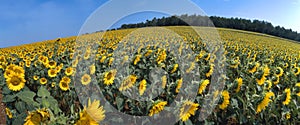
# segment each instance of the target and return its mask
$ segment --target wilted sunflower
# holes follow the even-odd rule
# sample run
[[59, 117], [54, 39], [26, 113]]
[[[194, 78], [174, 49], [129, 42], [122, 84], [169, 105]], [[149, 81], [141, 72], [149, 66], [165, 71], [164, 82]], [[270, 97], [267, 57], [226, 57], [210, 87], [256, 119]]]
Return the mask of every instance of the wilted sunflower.
[[105, 118], [105, 109], [104, 111], [103, 106], [100, 106], [100, 101], [98, 100], [96, 101], [95, 99], [91, 104], [91, 100], [89, 98], [88, 104], [86, 107], [85, 105], [83, 111], [80, 112], [80, 119], [74, 124], [77, 125], [98, 125], [100, 121], [104, 120]]
[[167, 104], [167, 101], [158, 101], [155, 103], [154, 104], [150, 110], [149, 112], [149, 116], [153, 116], [153, 115], [158, 113], [162, 111]]
[[87, 74], [84, 74], [81, 78], [81, 83], [84, 85], [86, 85], [90, 83], [91, 81], [91, 76]]
[[6, 80], [6, 83], [9, 89], [13, 91], [19, 91], [23, 88], [24, 88], [26, 80], [25, 80], [23, 76], [19, 76], [21, 75], [15, 73], [11, 73]]
[[147, 84], [145, 83], [147, 83], [145, 79], [144, 79], [140, 82], [139, 89], [139, 94], [142, 95], [143, 95], [144, 91], [145, 92]]
[[199, 104], [197, 103], [191, 102], [193, 101], [186, 101], [180, 109], [180, 112], [179, 116], [182, 121], [184, 121], [188, 120], [191, 116], [191, 115], [195, 115], [195, 111], [199, 109], [198, 108]]
[[104, 73], [104, 83], [105, 85], [109, 85], [113, 84], [115, 77], [115, 76], [117, 72], [117, 70], [111, 70], [111, 71]]
[[43, 108], [44, 109], [38, 109], [35, 111], [29, 113], [25, 120], [25, 121], [24, 125], [39, 125], [44, 123], [50, 119], [50, 114], [47, 109]]

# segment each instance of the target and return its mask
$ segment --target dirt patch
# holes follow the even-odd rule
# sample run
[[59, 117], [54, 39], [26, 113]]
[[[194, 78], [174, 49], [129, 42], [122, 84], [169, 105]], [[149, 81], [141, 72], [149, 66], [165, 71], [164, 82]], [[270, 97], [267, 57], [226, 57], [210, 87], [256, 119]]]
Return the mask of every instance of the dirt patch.
[[2, 91], [0, 88], [0, 125], [5, 125], [6, 123], [6, 116], [5, 109], [5, 105], [6, 104], [2, 103]]

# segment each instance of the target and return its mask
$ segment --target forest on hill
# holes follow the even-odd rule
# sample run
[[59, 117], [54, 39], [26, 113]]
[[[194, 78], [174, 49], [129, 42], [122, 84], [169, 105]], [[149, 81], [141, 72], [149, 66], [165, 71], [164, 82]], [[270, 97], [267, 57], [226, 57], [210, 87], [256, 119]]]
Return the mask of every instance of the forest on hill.
[[243, 30], [257, 32], [280, 37], [292, 40], [299, 41], [300, 43], [300, 33], [295, 32], [291, 29], [287, 29], [283, 27], [279, 26], [273, 26], [273, 24], [269, 22], [265, 21], [257, 20], [253, 20], [238, 18], [228, 18], [215, 16], [211, 16], [191, 15], [183, 14], [185, 15], [176, 16], [176, 15], [168, 17], [156, 18], [151, 19], [153, 20], [147, 20], [144, 22], [137, 23], [133, 24], [123, 24], [119, 29], [138, 28], [142, 27], [159, 26], [204, 26], [213, 27], [213, 26], [221, 28], [229, 28]]

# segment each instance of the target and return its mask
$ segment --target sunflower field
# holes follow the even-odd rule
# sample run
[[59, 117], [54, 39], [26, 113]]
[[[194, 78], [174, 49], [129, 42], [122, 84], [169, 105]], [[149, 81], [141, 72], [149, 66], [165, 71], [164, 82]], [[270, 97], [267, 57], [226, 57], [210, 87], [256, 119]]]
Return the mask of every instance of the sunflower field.
[[[217, 30], [220, 37], [219, 45], [215, 43], [214, 34], [210, 33], [211, 28], [197, 27], [172, 26], [158, 28], [158, 27], [135, 29], [127, 29], [87, 34], [76, 37], [62, 38], [18, 46], [0, 49], [0, 87], [2, 91], [3, 98], [2, 102], [6, 104], [6, 123], [15, 125], [22, 124], [30, 125], [41, 124], [74, 124], [78, 125], [97, 124], [148, 124], [153, 123], [146, 120], [141, 122], [127, 122], [131, 119], [124, 119], [113, 112], [117, 111], [132, 116], [149, 116], [149, 121], [173, 114], [177, 121], [165, 122], [179, 124], [300, 124], [299, 116], [300, 94], [300, 44], [292, 41], [258, 33], [218, 28]], [[212, 97], [212, 105], [204, 105], [208, 97]], [[194, 30], [208, 31], [197, 35]], [[206, 112], [210, 112], [203, 120], [199, 120]], [[189, 93], [183, 97], [181, 93]], [[164, 122], [157, 120], [157, 124]]]

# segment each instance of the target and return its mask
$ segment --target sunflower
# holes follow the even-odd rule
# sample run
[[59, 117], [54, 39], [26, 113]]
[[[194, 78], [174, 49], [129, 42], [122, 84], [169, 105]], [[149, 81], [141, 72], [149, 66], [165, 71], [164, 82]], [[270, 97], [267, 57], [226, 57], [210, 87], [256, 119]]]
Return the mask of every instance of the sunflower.
[[263, 85], [266, 79], [266, 78], [263, 74], [260, 79], [256, 79], [257, 84], [261, 86], [262, 85]]
[[291, 114], [290, 113], [286, 113], [285, 116], [285, 117], [288, 121], [291, 117]]
[[235, 92], [239, 92], [243, 82], [243, 79], [242, 78], [238, 78], [236, 79], [237, 85], [237, 89], [236, 87]]
[[227, 107], [230, 103], [230, 96], [228, 91], [227, 90], [223, 90], [225, 91], [222, 91], [221, 96], [222, 94], [223, 100], [222, 102], [219, 106], [219, 108], [223, 110], [226, 108], [227, 108]]
[[44, 109], [37, 109], [36, 111], [30, 112], [29, 113], [25, 120], [25, 121], [24, 125], [38, 125], [43, 123], [49, 120], [50, 118], [50, 114], [47, 109], [43, 108]]
[[199, 109], [198, 108], [199, 104], [197, 103], [191, 102], [193, 101], [186, 101], [180, 109], [180, 112], [179, 116], [182, 121], [184, 121], [188, 120], [191, 116], [191, 115], [195, 115], [195, 111]]
[[166, 87], [167, 81], [167, 76], [165, 74], [164, 77], [163, 75], [161, 79], [162, 81], [162, 88], [164, 89]]
[[277, 67], [275, 73], [277, 77], [281, 77], [282, 76], [284, 72], [282, 68], [281, 67]]
[[5, 108], [6, 116], [7, 114], [8, 118], [11, 118], [9, 119], [13, 118], [13, 115], [9, 108]]
[[153, 51], [154, 50], [147, 50], [147, 51], [144, 56], [146, 57], [150, 55]]
[[300, 68], [299, 67], [295, 67], [293, 70], [293, 72], [296, 76], [300, 74]]
[[264, 66], [263, 71], [263, 76], [265, 76], [265, 77], [269, 75], [270, 74], [270, 70], [268, 66], [266, 66], [268, 65]]
[[119, 88], [120, 92], [121, 91], [128, 89], [134, 85], [136, 81], [137, 77], [136, 75], [131, 75], [129, 76], [124, 80]]
[[40, 84], [42, 84], [43, 85], [47, 83], [47, 79], [45, 78], [41, 78], [40, 80]]
[[161, 64], [162, 62], [166, 60], [167, 55], [165, 50], [164, 50], [161, 52], [160, 53], [156, 60], [157, 62], [157, 64]]
[[281, 102], [285, 105], [288, 105], [290, 103], [291, 99], [291, 92], [290, 88], [286, 88], [284, 91], [286, 96], [285, 101]]
[[101, 63], [105, 63], [103, 62], [105, 61], [107, 57], [106, 56], [102, 56], [100, 60]]
[[162, 111], [167, 104], [167, 101], [159, 101], [161, 100], [158, 101], [155, 103], [154, 104], [150, 110], [149, 112], [149, 116], [153, 116], [153, 115], [158, 113]]
[[267, 85], [267, 89], [270, 90], [272, 86], [272, 82], [269, 80], [266, 81]]
[[99, 101], [94, 100], [91, 104], [91, 100], [89, 98], [88, 104], [86, 107], [85, 105], [83, 111], [80, 112], [80, 119], [74, 124], [77, 125], [98, 125], [100, 121], [104, 120], [105, 118], [105, 109], [104, 111], [103, 106], [100, 106], [100, 101], [98, 100]]
[[179, 93], [180, 89], [182, 85], [182, 78], [178, 80], [177, 79], [177, 84], [175, 92], [178, 93]]
[[190, 66], [186, 71], [186, 73], [190, 73], [193, 69], [194, 71], [195, 65], [195, 63], [193, 62], [191, 62]]
[[147, 84], [145, 83], [147, 83], [145, 79], [144, 79], [140, 82], [139, 89], [139, 94], [142, 95], [143, 95], [144, 91], [145, 92]]
[[137, 55], [135, 59], [133, 64], [135, 65], [140, 61], [141, 55]]
[[257, 69], [260, 65], [260, 63], [255, 62], [255, 64], [251, 63], [250, 62], [250, 66], [248, 67], [250, 67], [248, 71], [250, 72], [248, 73], [252, 73], [256, 72]]
[[202, 94], [203, 92], [206, 88], [206, 86], [211, 82], [207, 79], [205, 80], [203, 80], [200, 85], [198, 90], [198, 94]]
[[73, 74], [74, 70], [72, 67], [70, 67], [65, 70], [65, 74], [68, 76], [71, 76]]
[[171, 73], [175, 73], [173, 72], [177, 71], [178, 67], [178, 64], [176, 64], [173, 66], [173, 70], [172, 68]]
[[90, 73], [91, 75], [95, 73], [96, 72], [96, 68], [94, 64], [89, 67]]
[[51, 87], [55, 87], [56, 86], [56, 82], [52, 82], [51, 85]]
[[31, 62], [32, 61], [29, 60], [25, 61], [25, 66], [28, 68], [30, 68], [31, 64]]
[[270, 97], [274, 96], [273, 97], [275, 96], [273, 92], [267, 92], [265, 95], [264, 99], [261, 101], [261, 103], [257, 106], [256, 113], [259, 113], [266, 108], [271, 100], [270, 101]]
[[110, 66], [110, 64], [111, 66], [114, 60], [114, 58], [110, 58], [109, 61], [108, 65]]
[[13, 73], [12, 74], [11, 73], [7, 79], [6, 78], [6, 83], [9, 89], [13, 91], [19, 91], [23, 88], [24, 88], [26, 80], [25, 81], [24, 76], [20, 76], [19, 74]]
[[87, 74], [84, 74], [81, 78], [81, 83], [84, 85], [86, 85], [90, 83], [91, 81], [91, 76]]
[[56, 61], [52, 60], [53, 61], [49, 61], [47, 66], [52, 69], [56, 67], [57, 63]]
[[[297, 82], [295, 86], [299, 89], [300, 87], [300, 81], [298, 84]], [[300, 91], [298, 91], [296, 95], [300, 97]]]
[[111, 70], [111, 71], [104, 73], [104, 83], [105, 85], [109, 85], [113, 84], [115, 77], [115, 76], [117, 72], [117, 70]]
[[52, 78], [57, 76], [57, 71], [54, 69], [49, 69], [48, 72], [48, 76]]
[[64, 91], [70, 90], [69, 89], [69, 83], [63, 80], [61, 80], [59, 84], [60, 89]]
[[205, 77], [210, 77], [213, 73], [214, 68], [214, 64], [211, 64], [210, 67], [209, 71], [205, 74], [207, 76]]

